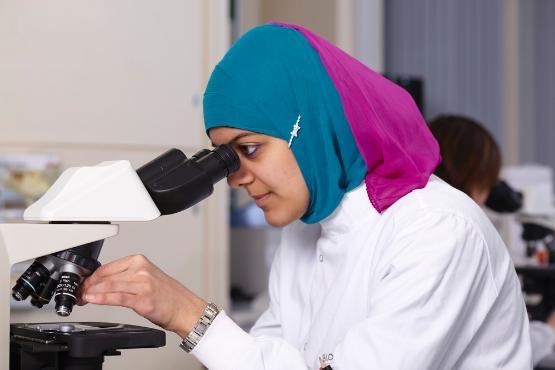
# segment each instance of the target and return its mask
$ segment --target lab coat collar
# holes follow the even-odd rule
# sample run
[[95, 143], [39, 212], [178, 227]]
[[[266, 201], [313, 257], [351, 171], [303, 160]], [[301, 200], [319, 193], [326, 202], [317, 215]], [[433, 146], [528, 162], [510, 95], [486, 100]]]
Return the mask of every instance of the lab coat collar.
[[358, 187], [345, 194], [339, 205], [332, 214], [320, 222], [321, 230], [321, 236], [333, 239], [352, 230], [355, 225], [361, 222], [369, 222], [369, 217], [376, 218], [380, 215], [371, 204], [368, 197], [365, 184], [363, 181]]

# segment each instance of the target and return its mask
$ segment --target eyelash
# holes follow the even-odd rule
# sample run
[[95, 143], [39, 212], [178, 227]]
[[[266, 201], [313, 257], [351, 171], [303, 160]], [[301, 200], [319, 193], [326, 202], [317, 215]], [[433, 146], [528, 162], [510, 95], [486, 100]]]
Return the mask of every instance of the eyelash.
[[[253, 158], [258, 153], [259, 145], [253, 144], [248, 144], [246, 145], [240, 145], [239, 147], [243, 155], [248, 158]], [[252, 148], [254, 148], [253, 152], [248, 150]]]

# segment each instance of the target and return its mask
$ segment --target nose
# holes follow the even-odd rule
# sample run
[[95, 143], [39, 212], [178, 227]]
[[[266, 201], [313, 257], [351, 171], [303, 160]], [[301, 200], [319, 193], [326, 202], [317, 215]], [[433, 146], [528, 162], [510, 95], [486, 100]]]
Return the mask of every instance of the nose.
[[233, 188], [239, 188], [246, 185], [251, 183], [254, 179], [254, 175], [252, 173], [245, 165], [241, 164], [240, 168], [236, 172], [229, 176], [227, 178], [228, 185]]

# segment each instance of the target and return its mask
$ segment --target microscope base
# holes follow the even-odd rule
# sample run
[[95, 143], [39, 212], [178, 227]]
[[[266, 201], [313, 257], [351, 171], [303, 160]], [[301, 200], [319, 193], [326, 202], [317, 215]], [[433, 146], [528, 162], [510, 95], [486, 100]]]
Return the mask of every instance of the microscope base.
[[10, 370], [101, 370], [105, 356], [121, 355], [118, 349], [142, 348], [151, 348], [165, 346], [165, 333], [160, 330], [137, 326], [95, 322], [76, 323], [10, 324]]

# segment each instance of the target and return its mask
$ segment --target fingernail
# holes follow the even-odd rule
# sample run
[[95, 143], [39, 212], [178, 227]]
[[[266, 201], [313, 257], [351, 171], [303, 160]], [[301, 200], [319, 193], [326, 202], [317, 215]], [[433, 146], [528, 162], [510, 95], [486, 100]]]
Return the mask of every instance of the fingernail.
[[84, 297], [86, 301], [90, 302], [94, 300], [95, 299], [95, 295], [91, 294], [86, 294]]

